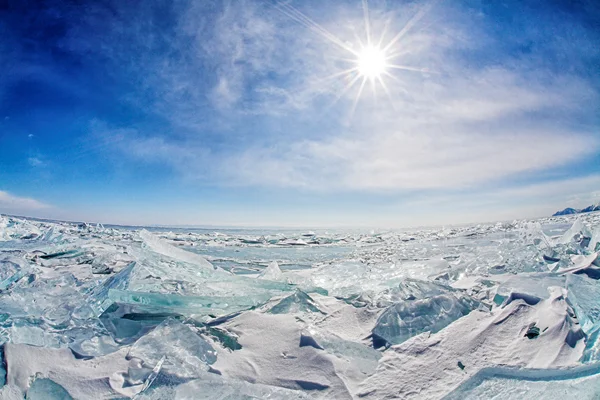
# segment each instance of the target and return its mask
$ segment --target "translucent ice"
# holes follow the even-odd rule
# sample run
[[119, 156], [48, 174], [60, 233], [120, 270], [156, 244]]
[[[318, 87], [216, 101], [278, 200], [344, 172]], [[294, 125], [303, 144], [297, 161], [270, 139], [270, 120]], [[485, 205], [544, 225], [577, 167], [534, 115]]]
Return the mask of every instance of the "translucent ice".
[[526, 398], [535, 398], [553, 400], [575, 399], [590, 400], [596, 400], [600, 391], [600, 363], [589, 366], [558, 370], [523, 369], [523, 370], [504, 368], [487, 368], [482, 370], [458, 388], [446, 396], [443, 400], [482, 400], [487, 399], [520, 400]]
[[301, 290], [297, 290], [294, 294], [286, 297], [270, 308], [269, 312], [273, 314], [295, 313], [300, 312], [304, 312], [323, 313], [311, 297]]
[[398, 344], [420, 333], [428, 331], [434, 333], [439, 331], [461, 317], [465, 316], [478, 307], [478, 302], [466, 296], [449, 292], [435, 295], [426, 298], [401, 301], [387, 308], [380, 316], [372, 332], [375, 341], [382, 340], [389, 344]]
[[277, 262], [275, 261], [274, 261], [269, 264], [267, 268], [259, 274], [258, 278], [263, 279], [275, 281], [279, 281], [283, 278], [283, 274]]
[[229, 296], [233, 297], [262, 299], [293, 290], [293, 286], [283, 283], [233, 275], [221, 269], [199, 268], [196, 264], [175, 260], [157, 253], [141, 251], [134, 251], [137, 261], [136, 266], [132, 271], [127, 290], [134, 292], [155, 293], [160, 293], [187, 296], [213, 296], [220, 297]]
[[151, 369], [164, 357], [166, 357], [163, 367], [164, 371], [181, 378], [188, 378], [197, 376], [197, 371], [208, 369], [208, 365], [216, 362], [216, 352], [208, 342], [187, 326], [173, 319], [167, 319], [151, 332], [141, 338], [133, 345], [128, 354], [129, 358], [137, 358], [143, 361], [143, 365]]
[[27, 273], [28, 269], [28, 265], [26, 261], [16, 257], [6, 256], [4, 257], [0, 257], [0, 291], [8, 289], [11, 285], [23, 277]]
[[600, 282], [583, 275], [568, 274], [566, 282], [568, 292], [567, 297], [567, 301], [574, 309], [582, 328], [586, 334], [590, 334], [594, 331], [600, 328]]
[[13, 324], [10, 330], [11, 343], [24, 344], [45, 347], [51, 347], [55, 348], [60, 347], [60, 341], [58, 337], [49, 332], [47, 332], [43, 329], [37, 326], [24, 325], [23, 323]]
[[455, 292], [452, 288], [438, 283], [408, 278], [403, 280], [397, 285], [378, 294], [376, 298], [378, 307], [386, 307], [396, 302], [407, 301], [418, 299], [422, 299], [450, 292]]
[[50, 379], [44, 378], [36, 378], [33, 382], [27, 392], [26, 400], [31, 400], [74, 400], [65, 389], [61, 386], [55, 382]]
[[135, 262], [131, 262], [129, 265], [118, 273], [108, 278], [103, 284], [96, 287], [89, 293], [88, 304], [95, 312], [97, 316], [103, 313], [112, 303], [108, 296], [111, 289], [124, 289], [128, 287], [131, 275], [135, 266]]
[[186, 251], [171, 245], [146, 230], [141, 230], [139, 233], [140, 237], [144, 242], [145, 246], [150, 250], [165, 256], [170, 257], [185, 262], [196, 265], [198, 267], [208, 269], [214, 269], [213, 265], [200, 255]]
[[[74, 398], [223, 398], [304, 398], [307, 390], [313, 398], [353, 398], [362, 393], [367, 397], [440, 398], [482, 368], [507, 365], [553, 368], [600, 361], [600, 311], [597, 306], [600, 265], [596, 251], [600, 250], [600, 214], [590, 213], [577, 217], [563, 217], [505, 223], [417, 229], [402, 232], [348, 231], [305, 233], [297, 231], [174, 229], [170, 232], [81, 224], [46, 222], [0, 216], [0, 338], [6, 358], [7, 384], [0, 395], [22, 399], [37, 375], [61, 386]], [[369, 339], [377, 346], [401, 343], [381, 351], [373, 348]], [[491, 307], [494, 296], [501, 307]], [[377, 375], [367, 386], [360, 383]], [[504, 385], [493, 383], [491, 391]], [[523, 386], [507, 384], [519, 391]]]
[[184, 296], [176, 294], [131, 291], [110, 289], [108, 299], [110, 302], [137, 306], [137, 310], [146, 312], [161, 313], [169, 312], [189, 315], [193, 314], [198, 316], [209, 315], [219, 316], [255, 307], [262, 304], [270, 299], [269, 293], [260, 293], [253, 296]]
[[150, 387], [150, 389], [137, 396], [136, 399], [141, 400], [161, 400], [165, 399], [180, 400], [198, 399], [203, 400], [264, 399], [275, 400], [307, 400], [313, 398], [309, 395], [299, 390], [292, 390], [279, 387], [247, 382], [240, 380], [225, 378], [219, 375], [204, 372], [198, 372], [202, 378], [178, 385]]
[[501, 305], [509, 298], [511, 294], [520, 294], [534, 297], [540, 300], [549, 298], [548, 288], [554, 286], [565, 287], [566, 276], [557, 274], [545, 273], [539, 273], [537, 274], [522, 274], [511, 276], [500, 284], [497, 289], [493, 300], [497, 305]]

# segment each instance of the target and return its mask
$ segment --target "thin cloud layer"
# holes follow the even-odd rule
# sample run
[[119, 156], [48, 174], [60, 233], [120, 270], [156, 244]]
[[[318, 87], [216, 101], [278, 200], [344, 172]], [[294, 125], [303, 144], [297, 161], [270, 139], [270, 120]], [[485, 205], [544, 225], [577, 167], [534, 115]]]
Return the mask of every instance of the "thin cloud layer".
[[11, 194], [5, 191], [0, 191], [0, 211], [9, 212], [21, 211], [24, 212], [41, 210], [50, 208], [50, 206], [44, 203], [37, 200], [31, 198], [21, 197]]
[[[599, 143], [596, 136], [572, 121], [589, 113], [589, 103], [597, 101], [597, 94], [581, 77], [554, 71], [530, 60], [518, 59], [507, 53], [504, 61], [476, 67], [454, 53], [479, 52], [487, 42], [478, 38], [479, 31], [456, 23], [446, 23], [439, 17], [446, 9], [432, 10], [413, 26], [398, 43], [402, 63], [422, 67], [421, 71], [391, 71], [393, 78], [384, 77], [388, 93], [372, 93], [369, 86], [358, 99], [357, 85], [344, 93], [344, 79], [321, 79], [340, 70], [336, 57], [344, 53], [339, 47], [321, 38], [309, 29], [283, 16], [275, 9], [246, 2], [223, 8], [214, 24], [207, 24], [210, 32], [206, 40], [201, 40], [199, 31], [191, 31], [197, 57], [215, 65], [212, 86], [206, 87], [206, 99], [214, 108], [226, 129], [219, 135], [230, 135], [227, 154], [214, 147], [214, 143], [198, 140], [205, 128], [182, 135], [144, 134], [134, 131], [120, 142], [122, 150], [132, 157], [151, 162], [163, 162], [188, 178], [196, 177], [226, 186], [293, 187], [314, 190], [403, 190], [467, 186], [561, 168], [597, 152]], [[345, 10], [344, 24], [336, 23], [336, 14], [320, 19], [323, 26], [351, 43], [360, 32], [361, 20]], [[167, 82], [183, 82], [166, 89], [168, 98], [180, 98], [182, 88], [193, 91], [194, 74], [187, 68], [172, 75], [169, 68], [158, 73]], [[387, 24], [389, 31], [407, 22], [390, 13], [373, 11], [373, 26]], [[242, 135], [244, 121], [254, 125], [263, 114], [270, 117], [261, 121], [250, 136]], [[191, 18], [198, 9], [193, 7], [183, 20], [190, 34]], [[185, 105], [200, 107], [196, 92]], [[179, 106], [171, 108], [177, 119], [186, 119]], [[458, 6], [453, 11], [458, 21], [466, 20]], [[244, 145], [233, 143], [241, 135], [244, 139]], [[314, 124], [306, 123], [311, 117], [317, 120]]]

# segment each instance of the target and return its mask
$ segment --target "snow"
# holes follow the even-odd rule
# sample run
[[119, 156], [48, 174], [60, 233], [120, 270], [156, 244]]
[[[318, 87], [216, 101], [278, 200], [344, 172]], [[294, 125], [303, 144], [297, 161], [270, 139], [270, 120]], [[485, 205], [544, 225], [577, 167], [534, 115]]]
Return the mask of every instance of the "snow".
[[[483, 368], [500, 365], [534, 368], [552, 368], [575, 365], [583, 352], [584, 344], [583, 335], [577, 333], [578, 328], [568, 314], [566, 302], [561, 288], [555, 288], [551, 298], [532, 306], [521, 300], [516, 300], [490, 313], [475, 311], [436, 334], [423, 333], [399, 345], [393, 346], [384, 354], [375, 373], [361, 384], [359, 394], [360, 398], [377, 398], [429, 399], [440, 398]], [[524, 337], [528, 326], [534, 322], [542, 332], [537, 338], [531, 339]], [[460, 368], [458, 362], [465, 366]]]

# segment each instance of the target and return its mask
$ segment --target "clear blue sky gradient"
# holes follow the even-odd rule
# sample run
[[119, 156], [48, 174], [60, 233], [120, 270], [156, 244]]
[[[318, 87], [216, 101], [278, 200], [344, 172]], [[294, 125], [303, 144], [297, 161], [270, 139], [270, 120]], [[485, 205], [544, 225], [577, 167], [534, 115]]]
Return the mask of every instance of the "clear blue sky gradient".
[[[10, 1], [0, 9], [0, 213], [124, 224], [330, 226], [395, 227], [496, 220], [540, 216], [568, 206], [581, 207], [600, 199], [600, 3], [596, 1], [368, 1], [370, 33], [385, 46], [400, 31], [403, 35], [388, 49], [392, 62], [412, 69], [390, 69], [382, 84], [368, 82], [358, 98], [359, 83], [343, 91], [355, 73], [339, 74], [352, 65], [353, 54], [343, 48], [359, 49], [367, 38], [363, 2], [291, 1], [293, 10], [274, 1]], [[323, 29], [343, 43], [343, 47], [324, 37]], [[296, 10], [316, 25], [300, 23]]]

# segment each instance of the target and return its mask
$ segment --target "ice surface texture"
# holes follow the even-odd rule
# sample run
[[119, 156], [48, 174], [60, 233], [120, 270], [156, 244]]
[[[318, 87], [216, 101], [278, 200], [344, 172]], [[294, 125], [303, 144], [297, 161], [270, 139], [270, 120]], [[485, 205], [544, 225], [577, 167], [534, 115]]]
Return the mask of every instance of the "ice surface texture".
[[266, 398], [272, 399], [439, 398], [518, 398], [518, 395], [593, 398], [600, 396], [596, 371], [600, 355], [600, 310], [597, 305], [600, 285], [600, 213], [535, 220], [394, 232], [337, 231], [333, 232], [174, 230], [170, 232], [31, 220], [0, 215], [0, 347], [4, 362], [0, 365], [0, 398], [93, 399], [99, 398], [174, 399], [204, 398], [213, 399]]
[[464, 295], [447, 291], [444, 293], [436, 294], [425, 297], [403, 300], [389, 307], [382, 313], [373, 329], [373, 334], [376, 339], [382, 340], [389, 344], [399, 344], [417, 334], [424, 332], [436, 333], [459, 318], [468, 314], [480, 304], [476, 301]]
[[562, 400], [572, 398], [587, 400], [593, 400], [598, 398], [600, 386], [600, 363], [588, 366], [565, 369], [531, 369], [485, 368], [450, 394], [444, 397], [444, 400], [481, 400], [493, 398], [512, 400], [519, 400], [525, 398], [541, 398], [551, 400]]

